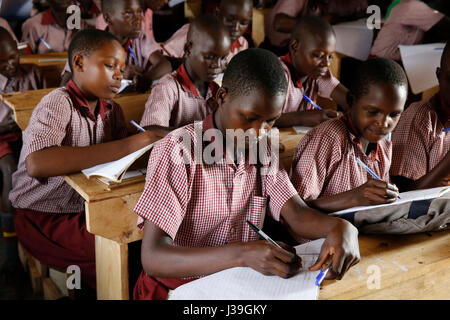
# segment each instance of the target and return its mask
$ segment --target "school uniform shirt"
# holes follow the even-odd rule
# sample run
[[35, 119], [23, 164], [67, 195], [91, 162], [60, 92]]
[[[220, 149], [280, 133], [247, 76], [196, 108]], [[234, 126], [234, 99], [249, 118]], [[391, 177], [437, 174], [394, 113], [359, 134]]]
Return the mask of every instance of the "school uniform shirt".
[[207, 115], [213, 111], [207, 103], [207, 100], [214, 97], [219, 87], [215, 82], [210, 82], [207, 93], [205, 98], [201, 96], [186, 71], [183, 63], [177, 70], [161, 78], [152, 90], [145, 106], [145, 110], [140, 123], [141, 126], [145, 126], [156, 125], [166, 127], [173, 127], [177, 128], [194, 122], [198, 120], [203, 120]]
[[288, 54], [280, 58], [281, 63], [285, 72], [288, 86], [285, 103], [283, 107], [283, 113], [311, 110], [316, 109], [307, 100], [303, 98], [303, 94], [305, 94], [313, 101], [317, 101], [317, 97], [319, 96], [331, 99], [331, 95], [334, 89], [341, 83], [332, 75], [329, 69], [325, 76], [315, 79], [308, 77], [304, 84], [296, 73], [289, 54]]
[[[184, 47], [187, 40], [187, 36], [190, 24], [188, 23], [183, 26], [173, 34], [171, 38], [166, 41], [162, 46], [163, 50], [165, 54], [171, 57], [178, 58], [182, 58], [184, 55]], [[232, 58], [240, 52], [244, 50], [248, 49], [248, 41], [241, 35], [237, 40], [232, 43], [230, 47], [230, 52], [226, 59], [228, 63]]]
[[440, 108], [435, 101], [439, 101], [439, 96], [435, 96], [434, 98], [414, 103], [409, 106], [403, 113], [392, 136], [393, 148], [393, 156], [391, 170], [391, 176], [402, 176], [416, 181], [429, 172], [440, 163], [445, 156], [450, 150], [450, 132], [443, 132], [443, 129], [450, 127], [450, 119], [443, 123], [440, 119], [437, 112]]
[[400, 45], [412, 45], [419, 44], [423, 41], [425, 33], [444, 17], [443, 14], [431, 8], [426, 4], [421, 1], [413, 1], [401, 2], [393, 8], [389, 17], [384, 24], [373, 44], [370, 54], [374, 56], [400, 61], [401, 57], [398, 47]]
[[290, 39], [291, 35], [290, 33], [284, 33], [275, 31], [274, 24], [275, 16], [278, 14], [284, 14], [290, 17], [295, 18], [301, 13], [303, 9], [307, 7], [308, 0], [278, 0], [268, 17], [265, 23], [265, 34], [270, 41], [271, 44], [278, 47], [283, 47], [287, 45]]
[[367, 156], [362, 148], [360, 137], [356, 134], [357, 130], [352, 123], [349, 113], [342, 117], [326, 121], [309, 131], [299, 142], [294, 154], [291, 172], [291, 181], [301, 197], [308, 200], [339, 194], [358, 187], [367, 182], [371, 176], [355, 161], [356, 156], [363, 162], [384, 181], [389, 181], [389, 171], [392, 153], [392, 143], [385, 138], [374, 144], [369, 144], [370, 151]]
[[18, 42], [18, 41], [15, 34], [11, 28], [8, 22], [8, 21], [3, 18], [0, 17], [0, 27], [2, 27], [6, 29], [10, 34], [15, 41]]
[[[49, 9], [26, 20], [22, 26], [22, 42], [28, 42], [31, 51], [35, 54], [40, 54], [50, 52], [63, 52], [68, 51], [69, 46], [72, 39], [79, 30], [75, 29], [71, 30], [65, 29], [58, 25], [50, 9]], [[80, 24], [82, 30], [88, 27], [82, 18]], [[50, 50], [40, 39], [41, 37], [51, 48]]]
[[61, 176], [47, 178], [38, 180], [29, 176], [26, 170], [25, 161], [29, 154], [49, 147], [62, 146], [83, 147], [106, 142], [126, 137], [127, 133], [124, 117], [120, 106], [112, 101], [99, 99], [98, 105], [94, 113], [89, 107], [87, 101], [71, 79], [66, 86], [54, 90], [44, 97], [33, 111], [28, 125], [23, 135], [23, 145], [17, 170], [13, 175], [13, 188], [9, 196], [14, 207], [49, 213], [71, 213], [84, 211], [84, 200], [76, 191], [67, 184]]
[[[142, 30], [154, 39], [153, 24], [153, 12], [151, 9], [147, 9], [144, 14], [143, 16], [142, 23]], [[96, 29], [105, 30], [108, 25], [105, 21], [102, 13], [100, 13], [97, 18], [96, 21], [95, 25]]]
[[[215, 127], [212, 113], [202, 122], [197, 122], [175, 130], [156, 144], [150, 156], [147, 172], [145, 188], [134, 210], [140, 217], [137, 225], [142, 228], [145, 220], [152, 222], [172, 238], [175, 246], [198, 247], [223, 245], [227, 243], [258, 240], [258, 235], [247, 225], [246, 220], [262, 227], [266, 206], [275, 220], [280, 220], [280, 212], [285, 203], [297, 193], [289, 180], [288, 173], [277, 166], [250, 165], [249, 158], [236, 164], [224, 153], [214, 164], [206, 164], [204, 160], [196, 158], [196, 149], [204, 150], [213, 143], [224, 145], [222, 140], [217, 139], [212, 142], [203, 142], [203, 133]], [[264, 167], [269, 171], [262, 175]], [[275, 155], [271, 160], [276, 161]]]

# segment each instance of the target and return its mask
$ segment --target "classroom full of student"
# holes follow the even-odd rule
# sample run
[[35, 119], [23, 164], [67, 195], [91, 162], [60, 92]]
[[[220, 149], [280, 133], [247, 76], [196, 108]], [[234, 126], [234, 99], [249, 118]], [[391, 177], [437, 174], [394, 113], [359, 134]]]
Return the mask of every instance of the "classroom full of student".
[[[264, 1], [240, 0], [202, 1], [202, 11], [193, 19], [179, 18], [179, 30], [159, 42], [155, 40], [154, 31], [168, 26], [155, 24], [155, 15], [176, 13], [167, 0], [104, 0], [100, 1], [48, 0], [37, 6], [27, 20], [0, 17], [0, 94], [47, 88], [47, 78], [37, 66], [19, 64], [18, 39], [27, 44], [30, 54], [67, 53], [68, 59], [59, 79], [60, 86], [44, 96], [34, 109], [25, 130], [20, 130], [8, 105], [0, 100], [0, 170], [2, 174], [1, 223], [4, 245], [4, 262], [0, 269], [0, 286], [11, 288], [20, 299], [24, 275], [18, 253], [18, 243], [36, 259], [47, 266], [62, 269], [74, 264], [80, 266], [83, 286], [95, 293], [96, 283], [94, 235], [87, 231], [84, 200], [62, 177], [96, 165], [119, 159], [151, 143], [155, 143], [148, 159], [145, 186], [134, 210], [143, 233], [140, 261], [130, 261], [142, 271], [136, 283], [130, 283], [134, 299], [166, 299], [169, 291], [203, 276], [238, 266], [249, 267], [263, 274], [289, 278], [305, 270], [294, 248], [282, 241], [289, 239], [296, 243], [325, 238], [320, 254], [310, 271], [331, 267], [325, 279], [345, 279], [345, 274], [360, 261], [358, 229], [348, 221], [328, 214], [351, 207], [395, 203], [400, 192], [450, 185], [450, 34], [449, 5], [444, 1], [398, 0], [394, 1], [292, 0]], [[352, 76], [346, 87], [330, 69], [337, 42], [333, 24], [363, 18], [370, 3], [392, 4], [380, 31], [376, 31], [370, 57], [353, 70], [341, 70]], [[408, 105], [409, 86], [397, 46], [432, 42], [446, 42], [436, 74], [440, 91], [428, 99]], [[251, 140], [260, 141], [273, 127], [290, 128], [294, 126], [312, 127], [296, 146], [290, 169], [252, 161]], [[122, 107], [113, 101], [124, 80], [132, 80], [128, 92], [147, 95], [141, 119], [134, 119], [146, 130], [138, 133], [128, 132]], [[253, 40], [249, 38], [255, 7], [274, 5], [264, 24], [265, 39], [258, 48], [252, 48]], [[273, 219], [279, 230], [263, 229], [268, 234], [283, 232], [278, 247], [259, 239], [249, 226], [247, 220], [262, 228], [266, 219]], [[81, 6], [81, 29], [67, 29], [69, 5]], [[242, 146], [225, 138], [229, 131], [253, 131]], [[194, 149], [208, 150], [214, 149], [214, 163], [198, 162]], [[272, 156], [272, 148], [257, 141], [259, 155]], [[319, 97], [334, 101], [338, 108], [323, 107], [318, 104]], [[205, 132], [215, 132], [213, 138], [204, 138]]]

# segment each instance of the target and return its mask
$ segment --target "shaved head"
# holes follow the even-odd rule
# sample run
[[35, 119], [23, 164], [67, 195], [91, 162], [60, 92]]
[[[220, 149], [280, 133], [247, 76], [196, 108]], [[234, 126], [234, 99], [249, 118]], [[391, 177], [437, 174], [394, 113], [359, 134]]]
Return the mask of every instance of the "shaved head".
[[225, 38], [229, 39], [229, 35], [228, 31], [224, 25], [216, 16], [209, 14], [205, 14], [197, 18], [190, 24], [187, 36], [187, 43], [191, 43], [194, 44], [200, 37], [204, 37], [206, 35], [210, 38], [216, 40]]
[[327, 21], [322, 18], [315, 16], [306, 16], [302, 17], [295, 27], [292, 33], [291, 39], [294, 39], [300, 42], [308, 41], [312, 39], [316, 39], [318, 38], [323, 39], [327, 39], [330, 37], [335, 37], [334, 31], [331, 25]]
[[11, 34], [4, 28], [0, 26], [0, 52], [4, 53], [10, 51], [17, 50], [17, 45], [16, 41], [12, 38]]

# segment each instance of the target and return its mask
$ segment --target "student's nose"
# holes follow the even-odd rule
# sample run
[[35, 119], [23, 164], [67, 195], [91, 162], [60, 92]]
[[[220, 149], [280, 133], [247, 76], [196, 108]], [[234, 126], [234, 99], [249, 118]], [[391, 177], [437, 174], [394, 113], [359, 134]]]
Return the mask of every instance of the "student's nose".
[[326, 67], [330, 67], [331, 61], [331, 57], [327, 55], [327, 56], [323, 58], [321, 62], [321, 66]]
[[378, 123], [380, 127], [384, 128], [388, 128], [389, 126], [389, 116], [385, 115], [381, 115], [378, 120]]
[[267, 134], [267, 132], [271, 129], [271, 125], [267, 122], [265, 121], [263, 121], [259, 123], [259, 126], [257, 126], [254, 128], [258, 136], [259, 136], [264, 133]]
[[239, 31], [239, 22], [237, 21], [233, 21], [232, 25], [232, 29], [235, 31]]
[[123, 74], [120, 68], [115, 68], [114, 70], [113, 79], [115, 80], [119, 80], [119, 81], [123, 80]]

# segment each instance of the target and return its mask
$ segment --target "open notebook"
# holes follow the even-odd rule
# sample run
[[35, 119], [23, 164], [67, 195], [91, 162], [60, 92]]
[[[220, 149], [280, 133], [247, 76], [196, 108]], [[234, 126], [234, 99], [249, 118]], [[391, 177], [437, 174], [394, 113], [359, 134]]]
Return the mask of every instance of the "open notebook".
[[415, 201], [432, 199], [440, 197], [450, 191], [450, 187], [438, 187], [436, 188], [426, 189], [404, 192], [399, 194], [400, 198], [394, 202], [389, 204], [385, 204], [369, 206], [361, 206], [350, 208], [343, 210], [332, 213], [338, 215], [353, 212], [376, 208], [379, 207], [384, 207], [388, 206], [397, 205], [404, 203]]
[[168, 300], [315, 300], [318, 296], [318, 288], [315, 284], [315, 279], [320, 271], [311, 272], [307, 270], [317, 259], [324, 239], [319, 239], [295, 247], [297, 253], [302, 259], [303, 271], [291, 278], [286, 279], [276, 276], [266, 276], [250, 268], [242, 267], [238, 267], [224, 270], [188, 283], [177, 288], [169, 293]]
[[[152, 148], [153, 144], [151, 144], [130, 154], [118, 160], [109, 162], [103, 164], [97, 165], [93, 167], [82, 170], [82, 173], [88, 178], [94, 176], [103, 178], [101, 181], [105, 183], [109, 182], [120, 183], [124, 177], [126, 171], [132, 164], [149, 150]], [[138, 171], [138, 175], [142, 175], [141, 171], [135, 170]]]

